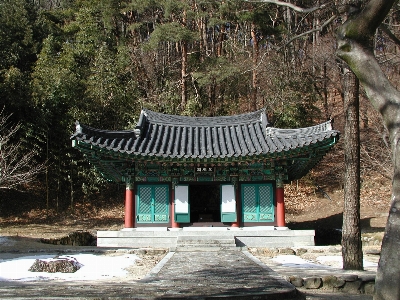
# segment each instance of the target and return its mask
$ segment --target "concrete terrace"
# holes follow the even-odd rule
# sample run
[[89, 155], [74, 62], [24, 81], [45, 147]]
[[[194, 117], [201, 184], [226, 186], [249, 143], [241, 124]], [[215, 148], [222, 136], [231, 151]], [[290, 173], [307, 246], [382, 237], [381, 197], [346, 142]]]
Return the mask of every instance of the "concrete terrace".
[[235, 250], [239, 250], [244, 247], [290, 247], [313, 246], [314, 242], [315, 230], [290, 230], [285, 227], [263, 226], [258, 226], [254, 227], [235, 228], [229, 227], [186, 227], [177, 229], [165, 227], [149, 227], [126, 229], [119, 231], [97, 231], [97, 247], [128, 247], [137, 248], [144, 247], [167, 248], [173, 251], [191, 250], [191, 246], [205, 250], [220, 250], [221, 248]]

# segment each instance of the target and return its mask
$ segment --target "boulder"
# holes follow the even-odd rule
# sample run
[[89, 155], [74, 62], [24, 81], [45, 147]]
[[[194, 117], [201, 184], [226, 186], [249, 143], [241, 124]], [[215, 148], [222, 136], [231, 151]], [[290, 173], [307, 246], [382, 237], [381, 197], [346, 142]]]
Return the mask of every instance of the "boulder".
[[322, 283], [322, 279], [319, 277], [308, 277], [304, 279], [304, 287], [307, 289], [317, 289], [321, 287]]
[[296, 253], [293, 249], [289, 248], [280, 248], [279, 250], [278, 248], [278, 253], [282, 255], [296, 255]]
[[369, 295], [373, 295], [374, 293], [375, 287], [375, 283], [373, 282], [366, 282], [363, 286], [363, 293]]
[[334, 290], [336, 289], [344, 286], [346, 282], [346, 281], [342, 279], [335, 276], [330, 275], [322, 277], [323, 288]]
[[346, 283], [342, 289], [342, 290], [344, 293], [353, 294], [360, 294], [361, 292], [362, 281], [361, 280], [357, 280], [355, 281], [346, 281]]
[[65, 273], [74, 273], [82, 267], [82, 266], [75, 258], [71, 257], [64, 257], [56, 257], [52, 259], [48, 260], [44, 260], [36, 259], [32, 266], [27, 270], [33, 272], [41, 272], [54, 273], [58, 272]]
[[290, 276], [289, 278], [289, 282], [296, 287], [302, 287], [303, 285], [303, 278], [302, 278], [298, 276]]

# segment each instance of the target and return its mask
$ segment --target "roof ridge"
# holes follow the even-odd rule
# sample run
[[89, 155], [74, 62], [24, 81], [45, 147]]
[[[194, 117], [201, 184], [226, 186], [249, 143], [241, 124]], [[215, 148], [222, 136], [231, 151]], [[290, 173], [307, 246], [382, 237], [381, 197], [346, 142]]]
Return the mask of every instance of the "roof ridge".
[[313, 133], [318, 132], [337, 131], [335, 129], [334, 131], [332, 124], [332, 120], [328, 120], [328, 121], [318, 124], [307, 127], [297, 128], [283, 128], [271, 127], [267, 127], [267, 134], [269, 135], [278, 133], [283, 135], [302, 134], [309, 134]]
[[149, 123], [155, 124], [159, 124], [179, 126], [196, 126], [205, 127], [233, 125], [238, 125], [246, 123], [263, 122], [263, 120], [267, 120], [265, 113], [265, 109], [261, 109], [253, 112], [247, 113], [228, 116], [219, 116], [209, 117], [199, 116], [201, 117], [193, 116], [185, 116], [166, 114], [161, 113], [152, 111], [144, 108], [141, 114], [145, 116]]

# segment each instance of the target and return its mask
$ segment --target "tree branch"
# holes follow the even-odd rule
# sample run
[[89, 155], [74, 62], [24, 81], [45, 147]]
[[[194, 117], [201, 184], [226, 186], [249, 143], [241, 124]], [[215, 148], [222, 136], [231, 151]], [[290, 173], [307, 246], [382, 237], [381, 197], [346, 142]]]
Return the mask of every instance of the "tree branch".
[[[310, 34], [314, 32], [322, 31], [324, 27], [325, 27], [331, 23], [331, 22], [338, 16], [334, 15], [320, 26], [316, 28], [310, 30], [296, 36], [292, 38], [283, 45], [283, 46], [275, 48], [276, 51], [279, 51], [295, 40], [303, 36]], [[267, 52], [265, 52], [262, 56], [259, 62], [255, 67], [242, 72], [242, 74], [250, 72], [256, 69], [260, 66], [263, 61], [264, 57], [269, 53]]]
[[337, 38], [338, 42], [338, 46], [337, 55], [345, 61], [356, 75], [364, 87], [368, 97], [373, 105], [382, 115], [389, 130], [397, 118], [393, 113], [398, 111], [396, 109], [400, 104], [400, 94], [387, 78], [381, 69], [373, 53], [371, 45], [367, 44], [371, 39], [375, 32], [390, 10], [392, 6], [397, 0], [371, 0], [362, 11], [347, 21], [339, 29]]
[[360, 41], [367, 41], [375, 32], [375, 31], [380, 25], [386, 17], [394, 3], [399, 0], [370, 0], [361, 12], [357, 14], [352, 18], [349, 18], [349, 20], [343, 24], [338, 32], [340, 39], [348, 38]]
[[286, 41], [285, 45], [277, 49], [279, 50], [284, 47], [285, 47], [292, 42], [297, 39], [303, 36], [310, 34], [314, 32], [322, 31], [322, 29], [328, 25], [334, 20], [338, 17], [335, 15], [334, 15], [320, 26], [316, 28], [310, 30], [300, 34], [292, 38], [287, 42]]
[[381, 30], [389, 36], [389, 37], [395, 44], [400, 45], [400, 41], [391, 31], [388, 27], [387, 25], [383, 24], [381, 24], [379, 28], [381, 28]]
[[253, 0], [255, 1], [246, 0], [246, 2], [250, 2], [265, 3], [275, 4], [279, 6], [284, 6], [289, 8], [297, 12], [307, 14], [305, 13], [310, 13], [324, 8], [328, 6], [328, 4], [322, 4], [322, 5], [309, 8], [304, 8], [294, 5], [294, 4], [278, 0]]
[[20, 123], [11, 127], [7, 126], [7, 121], [10, 116], [3, 116], [4, 109], [0, 113], [0, 189], [13, 189], [33, 181], [36, 175], [44, 171], [46, 167], [46, 163], [39, 164], [34, 162], [34, 157], [37, 153], [33, 150], [29, 151], [25, 153], [21, 153], [21, 143], [11, 143], [11, 138], [20, 127]]

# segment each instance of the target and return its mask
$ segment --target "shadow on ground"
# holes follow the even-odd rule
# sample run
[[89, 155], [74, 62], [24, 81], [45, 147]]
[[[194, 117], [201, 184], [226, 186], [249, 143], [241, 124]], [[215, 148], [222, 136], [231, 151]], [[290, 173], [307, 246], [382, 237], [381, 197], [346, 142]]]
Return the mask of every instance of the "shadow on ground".
[[[315, 230], [315, 243], [317, 246], [330, 245], [336, 245], [341, 243], [341, 232], [343, 221], [343, 213], [339, 213], [325, 218], [322, 218], [310, 221], [298, 222], [291, 222], [287, 224], [288, 228], [295, 230]], [[385, 228], [383, 227], [375, 227], [371, 226], [371, 220], [374, 218], [365, 218], [360, 221], [361, 228], [363, 233], [383, 232]]]

